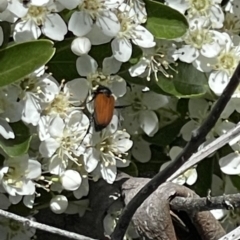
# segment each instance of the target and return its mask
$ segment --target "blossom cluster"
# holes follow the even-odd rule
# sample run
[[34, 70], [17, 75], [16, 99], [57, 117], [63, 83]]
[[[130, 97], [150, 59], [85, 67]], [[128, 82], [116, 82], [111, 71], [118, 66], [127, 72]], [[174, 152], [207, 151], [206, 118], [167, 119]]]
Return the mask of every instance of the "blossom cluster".
[[[1, 0], [0, 5], [0, 20], [11, 23], [11, 37], [15, 44], [39, 39], [45, 37], [55, 41], [64, 41], [69, 35], [72, 37], [71, 50], [76, 56], [76, 70], [79, 76], [66, 82], [49, 73], [47, 66], [42, 66], [23, 78], [9, 85], [0, 88], [0, 136], [6, 140], [13, 140], [17, 137], [11, 124], [21, 121], [30, 130], [32, 138], [28, 151], [22, 156], [9, 156], [6, 152], [1, 150], [4, 159], [0, 168], [0, 208], [6, 209], [12, 204], [18, 204], [21, 200], [27, 208], [34, 209], [38, 207], [34, 200], [40, 196], [39, 187], [51, 193], [50, 208], [56, 213], [76, 213], [83, 214], [87, 207], [86, 199], [89, 189], [89, 181], [96, 181], [101, 178], [111, 185], [117, 177], [117, 169], [129, 166], [132, 160], [145, 163], [152, 159], [151, 144], [143, 136], [150, 138], [180, 117], [178, 110], [178, 97], [152, 91], [151, 87], [131, 83], [120, 74], [124, 64], [129, 63], [136, 46], [142, 52], [138, 62], [130, 66], [127, 70], [131, 77], [146, 80], [145, 85], [150, 82], [159, 83], [159, 76], [163, 76], [171, 81], [173, 72], [177, 73], [177, 61], [191, 65], [207, 78], [208, 87], [214, 97], [190, 98], [188, 102], [188, 111], [179, 134], [184, 142], [189, 142], [193, 130], [199, 127], [215, 103], [217, 97], [222, 94], [240, 60], [240, 23], [239, 0], [230, 0], [225, 6], [221, 5], [221, 0], [198, 1], [180, 0], [166, 0], [165, 4], [185, 15], [189, 25], [187, 32], [180, 38], [172, 40], [157, 39], [145, 26], [148, 18], [146, 6], [142, 0], [33, 0], [29, 1], [11, 0]], [[95, 131], [93, 123], [94, 107], [94, 93], [99, 86], [105, 86], [112, 92], [117, 106], [124, 106], [119, 110], [115, 109], [111, 122], [101, 132]], [[230, 116], [235, 112], [240, 113], [240, 89], [237, 89], [214, 129], [208, 135], [205, 145], [235, 126], [236, 122], [230, 121]], [[229, 144], [233, 152], [219, 158], [219, 167], [224, 175], [240, 175], [240, 140], [236, 139]], [[193, 185], [197, 180], [198, 174], [195, 166], [173, 181], [181, 184]], [[91, 49], [95, 46], [109, 44], [112, 56], [103, 56], [101, 64], [91, 55]], [[168, 160], [173, 160], [184, 146], [173, 144], [165, 147]], [[119, 214], [114, 217], [106, 216], [104, 223], [105, 231], [110, 234]], [[71, 201], [63, 194], [69, 190], [77, 201]], [[4, 41], [4, 31], [0, 25], [0, 46]], [[156, 171], [160, 171], [170, 163], [166, 162]], [[226, 193], [226, 188], [221, 190], [221, 194]]]
[[[151, 136], [158, 131], [158, 119], [155, 111], [168, 103], [168, 97], [150, 91], [142, 92], [143, 87], [137, 86], [131, 86], [131, 90], [127, 89], [126, 81], [117, 74], [123, 62], [127, 62], [132, 54], [132, 43], [140, 47], [147, 48], [155, 46], [154, 36], [142, 25], [146, 20], [146, 10], [142, 1], [126, 1], [120, 0], [98, 1], [84, 1], [80, 0], [62, 1], [43, 0], [33, 1], [6, 0], [0, 2], [0, 20], [12, 23], [12, 38], [15, 43], [25, 42], [38, 39], [43, 35], [55, 41], [63, 41], [69, 31], [77, 37], [72, 41], [71, 49], [78, 57], [76, 61], [76, 67], [79, 77], [66, 82], [63, 80], [59, 83], [52, 74], [46, 72], [47, 67], [43, 66], [21, 79], [0, 89], [1, 100], [0, 135], [7, 140], [17, 138], [11, 124], [21, 121], [29, 128], [32, 138], [28, 152], [20, 156], [9, 156], [3, 151], [4, 160], [0, 170], [1, 208], [6, 209], [12, 204], [18, 204], [21, 200], [29, 209], [37, 209], [35, 199], [41, 195], [37, 189], [41, 188], [51, 193], [50, 208], [56, 213], [77, 213], [84, 212], [87, 208], [87, 203], [82, 205], [82, 198], [88, 195], [90, 180], [97, 181], [100, 177], [110, 184], [115, 181], [118, 167], [125, 167], [129, 165], [131, 158], [128, 153], [131, 147], [133, 156], [142, 160], [140, 150], [148, 149], [145, 155], [146, 162], [150, 159], [151, 155], [149, 144], [140, 137], [143, 132]], [[129, 107], [121, 114], [115, 111], [110, 124], [100, 132], [96, 132], [93, 125], [93, 94], [98, 86], [104, 86], [110, 89], [118, 105], [128, 102]], [[101, 68], [95, 59], [88, 54], [92, 45], [104, 44], [111, 41], [112, 57], [104, 57]], [[73, 11], [67, 24], [60, 13], [65, 9]], [[71, 191], [76, 199], [75, 203], [69, 201], [62, 192]], [[19, 235], [11, 230], [13, 236], [21, 239], [22, 232], [19, 227]], [[0, 27], [0, 45], [4, 40], [4, 32]], [[139, 124], [133, 130], [132, 125], [137, 120]], [[130, 117], [128, 121], [123, 121], [125, 115]], [[134, 144], [130, 137], [131, 133], [135, 139]]]

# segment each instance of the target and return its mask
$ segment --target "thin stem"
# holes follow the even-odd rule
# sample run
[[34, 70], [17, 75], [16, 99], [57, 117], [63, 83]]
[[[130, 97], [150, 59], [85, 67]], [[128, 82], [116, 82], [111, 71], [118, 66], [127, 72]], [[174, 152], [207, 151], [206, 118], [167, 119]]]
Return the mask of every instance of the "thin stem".
[[43, 224], [36, 222], [24, 217], [5, 211], [0, 209], [0, 216], [3, 216], [7, 218], [12, 219], [19, 222], [24, 223], [22, 224], [28, 228], [34, 228], [49, 232], [51, 233], [60, 235], [71, 239], [80, 240], [94, 240], [94, 239], [75, 233], [67, 231], [53, 227]]

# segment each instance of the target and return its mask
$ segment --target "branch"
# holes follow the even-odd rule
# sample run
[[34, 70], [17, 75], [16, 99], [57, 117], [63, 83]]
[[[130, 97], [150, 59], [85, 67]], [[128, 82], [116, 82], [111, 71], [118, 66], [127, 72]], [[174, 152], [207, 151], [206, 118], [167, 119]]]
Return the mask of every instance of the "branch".
[[203, 123], [201, 127], [193, 131], [191, 140], [190, 140], [181, 153], [177, 156], [175, 160], [171, 162], [168, 166], [155, 176], [153, 177], [151, 181], [146, 184], [129, 203], [123, 210], [116, 227], [111, 237], [112, 240], [118, 240], [122, 239], [131, 220], [135, 212], [139, 206], [143, 203], [145, 199], [157, 189], [159, 185], [166, 181], [168, 177], [178, 170], [191, 156], [195, 152], [196, 152], [200, 144], [204, 142], [205, 138], [212, 128], [213, 128], [224, 109], [238, 85], [240, 77], [240, 63], [232, 76], [229, 83], [225, 89], [210, 113], [207, 118]]
[[192, 198], [176, 197], [171, 201], [170, 202], [170, 206], [172, 210], [182, 211], [191, 212], [195, 212], [206, 211], [216, 209], [226, 209], [228, 210], [240, 207], [240, 194], [229, 194], [231, 195], [226, 195], [214, 197]]
[[176, 178], [187, 170], [195, 165], [205, 158], [225, 145], [235, 138], [240, 134], [240, 124], [237, 124], [235, 127], [219, 137], [199, 151], [191, 156], [189, 160], [182, 165], [176, 172], [167, 179], [167, 181], [171, 181]]
[[239, 240], [240, 238], [240, 226], [238, 227], [229, 233], [220, 238], [219, 240]]
[[53, 227], [43, 224], [33, 221], [27, 218], [22, 217], [17, 215], [0, 209], [0, 215], [13, 220], [23, 223], [24, 226], [26, 226], [38, 229], [56, 234], [72, 239], [79, 240], [95, 240], [82, 235], [81, 235], [71, 232], [63, 230]]

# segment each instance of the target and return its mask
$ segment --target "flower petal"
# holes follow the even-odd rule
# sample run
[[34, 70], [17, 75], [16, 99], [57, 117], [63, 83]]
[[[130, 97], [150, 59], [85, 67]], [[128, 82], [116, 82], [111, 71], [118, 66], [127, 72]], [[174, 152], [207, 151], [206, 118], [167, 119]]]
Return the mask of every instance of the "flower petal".
[[84, 55], [80, 57], [79, 57], [76, 62], [77, 72], [78, 70], [79, 75], [87, 77], [88, 75], [96, 72], [98, 66], [97, 62], [90, 56], [88, 55]]
[[64, 36], [67, 32], [67, 27], [64, 21], [63, 20], [58, 14], [54, 13], [55, 14], [49, 14], [43, 26], [42, 25], [42, 30], [43, 34], [50, 38], [54, 40], [61, 41], [64, 39]]
[[132, 46], [130, 41], [129, 40], [125, 38], [120, 38], [122, 39], [115, 38], [111, 43], [111, 44], [113, 55], [118, 61], [123, 62], [127, 62], [130, 58], [132, 54]]
[[74, 35], [79, 36], [83, 36], [90, 32], [91, 28], [92, 30], [93, 21], [89, 14], [87, 12], [83, 11], [75, 11], [71, 16], [71, 17], [68, 24], [68, 29], [73, 32]]
[[224, 157], [222, 157], [219, 161], [220, 168], [223, 173], [230, 175], [236, 175], [240, 174], [240, 154], [236, 152], [233, 152]]
[[158, 130], [158, 118], [155, 112], [150, 110], [140, 111], [139, 122], [140, 126], [143, 130], [148, 136], [153, 136]]

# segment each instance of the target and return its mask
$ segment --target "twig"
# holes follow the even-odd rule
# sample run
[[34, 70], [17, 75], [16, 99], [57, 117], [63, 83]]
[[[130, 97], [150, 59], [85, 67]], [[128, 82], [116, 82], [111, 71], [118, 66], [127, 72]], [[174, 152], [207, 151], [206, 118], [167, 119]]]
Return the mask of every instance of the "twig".
[[159, 185], [166, 181], [168, 177], [178, 170], [191, 156], [195, 152], [196, 152], [200, 144], [204, 142], [206, 136], [216, 123], [221, 114], [231, 97], [237, 87], [239, 83], [240, 77], [240, 64], [239, 64], [232, 77], [229, 83], [225, 89], [210, 113], [207, 118], [203, 123], [197, 130], [193, 131], [191, 139], [179, 155], [164, 169], [155, 176], [141, 189], [123, 210], [119, 220], [111, 237], [112, 240], [122, 240], [131, 219], [137, 209], [149, 195], [153, 193], [157, 189]]
[[53, 233], [54, 234], [56, 234], [67, 237], [68, 238], [78, 240], [94, 240], [94, 239], [81, 235], [71, 232], [63, 230], [53, 227], [43, 224], [33, 221], [27, 218], [22, 217], [18, 215], [5, 211], [0, 209], [0, 215], [13, 220], [23, 223], [24, 226], [30, 227]]
[[220, 240], [239, 240], [240, 238], [240, 226], [238, 227], [229, 233], [219, 239]]
[[177, 177], [182, 174], [187, 170], [195, 165], [208, 156], [222, 147], [233, 139], [240, 134], [240, 124], [239, 124], [235, 126], [235, 127], [219, 137], [199, 151], [191, 156], [189, 160], [182, 165], [176, 172], [167, 179], [167, 181], [171, 181]]
[[216, 209], [226, 209], [228, 210], [240, 207], [240, 194], [228, 194], [230, 195], [226, 195], [214, 197], [208, 198], [210, 197], [197, 198], [193, 198], [175, 197], [170, 203], [171, 209], [173, 210], [191, 212], [195, 212], [206, 211]]

